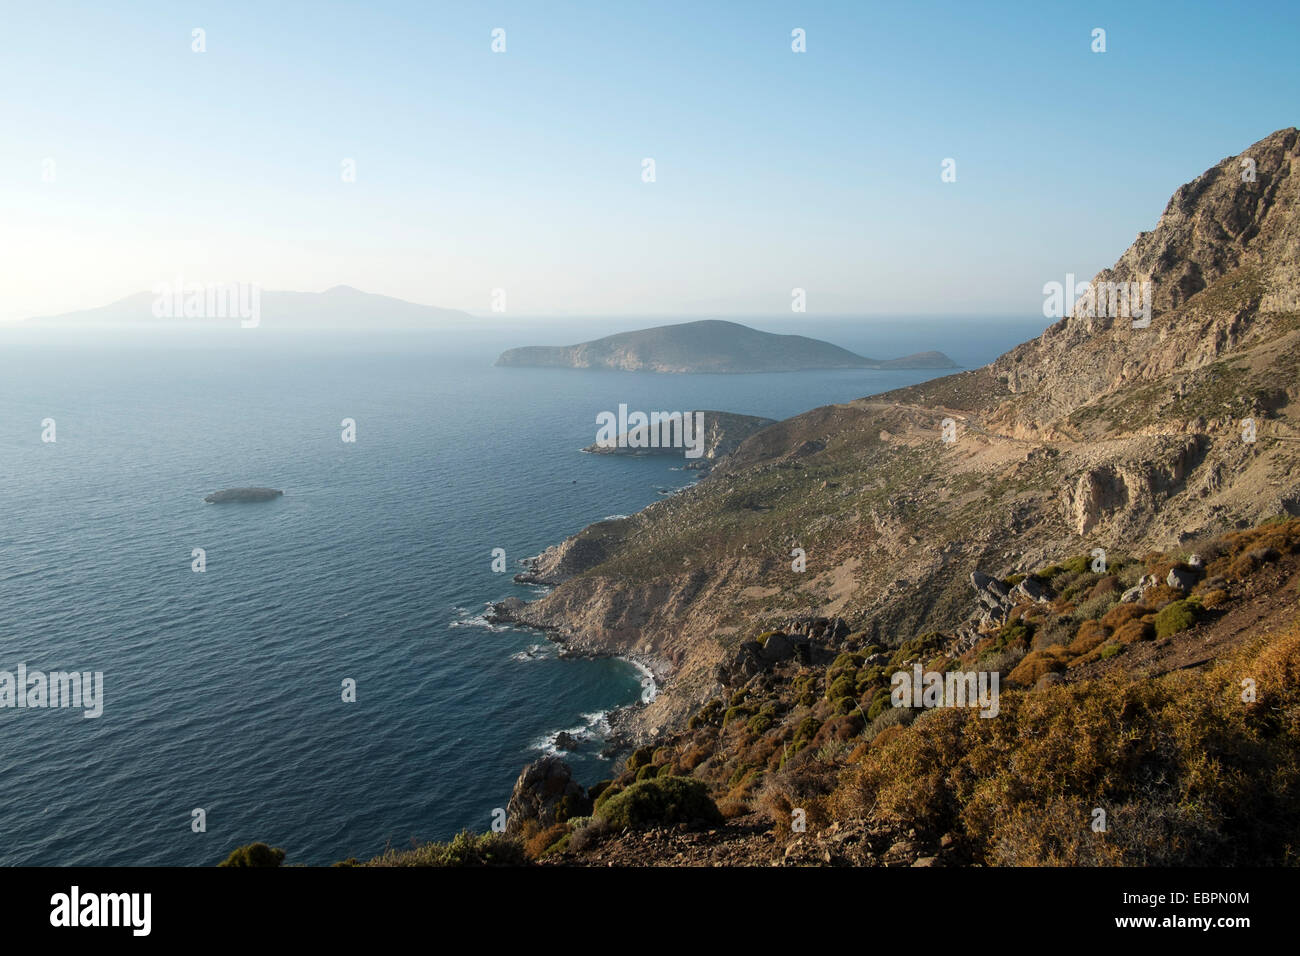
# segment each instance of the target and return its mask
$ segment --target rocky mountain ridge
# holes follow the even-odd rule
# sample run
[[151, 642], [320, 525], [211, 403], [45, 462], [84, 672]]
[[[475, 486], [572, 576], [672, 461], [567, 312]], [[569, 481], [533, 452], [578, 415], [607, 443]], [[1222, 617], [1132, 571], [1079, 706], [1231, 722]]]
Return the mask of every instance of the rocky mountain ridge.
[[[960, 624], [973, 569], [1007, 575], [1080, 550], [1169, 546], [1256, 522], [1272, 514], [1300, 512], [1300, 427], [1294, 411], [1300, 355], [1300, 315], [1290, 308], [1298, 293], [1297, 197], [1300, 186], [1298, 133], [1280, 130], [1176, 191], [1161, 221], [1097, 279], [1152, 281], [1155, 289], [1150, 327], [1107, 316], [1067, 318], [983, 368], [794, 417], [753, 434], [696, 486], [630, 517], [585, 528], [541, 564], [555, 589], [533, 604], [506, 609], [511, 619], [544, 627], [576, 653], [648, 653], [669, 662], [672, 680], [635, 721], [646, 736], [678, 724], [716, 689], [716, 667], [756, 630], [800, 612], [843, 617], [883, 646], [897, 645], [923, 630]], [[1231, 175], [1253, 158], [1254, 181]]]

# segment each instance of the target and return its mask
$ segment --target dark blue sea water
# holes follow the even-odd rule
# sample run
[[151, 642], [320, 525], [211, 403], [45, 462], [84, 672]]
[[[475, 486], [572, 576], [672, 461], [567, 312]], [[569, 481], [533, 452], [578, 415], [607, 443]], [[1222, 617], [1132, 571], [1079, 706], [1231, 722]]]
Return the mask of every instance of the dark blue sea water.
[[[586, 456], [598, 411], [720, 409], [778, 417], [925, 379], [935, 372], [831, 372], [729, 376], [674, 376], [491, 368], [496, 353], [513, 344], [562, 344], [629, 327], [624, 323], [484, 327], [469, 333], [307, 336], [236, 329], [202, 332], [39, 333], [0, 329], [0, 669], [103, 671], [106, 689], [103, 717], [84, 720], [80, 711], [0, 709], [0, 864], [212, 864], [239, 844], [261, 839], [286, 848], [290, 862], [317, 864], [488, 826], [521, 768], [564, 728], [590, 738], [570, 759], [588, 783], [607, 775], [598, 755], [602, 713], [637, 699], [640, 676], [625, 662], [560, 659], [540, 634], [486, 626], [480, 616], [487, 602], [536, 593], [491, 570], [491, 549], [505, 548], [510, 566], [598, 519], [632, 512], [692, 478], [665, 460]], [[979, 364], [1041, 330], [1043, 322], [905, 320], [760, 327], [811, 334], [880, 358], [938, 347], [966, 366]], [[265, 504], [214, 506], [203, 495], [239, 484], [282, 487], [285, 497]], [[341, 441], [342, 419], [356, 419], [357, 442]], [[357, 703], [340, 699], [345, 677], [357, 681]], [[193, 809], [206, 810], [207, 832], [191, 832]], [[190, 570], [194, 548], [206, 550], [206, 572]], [[57, 442], [40, 441], [46, 418], [55, 419]]]

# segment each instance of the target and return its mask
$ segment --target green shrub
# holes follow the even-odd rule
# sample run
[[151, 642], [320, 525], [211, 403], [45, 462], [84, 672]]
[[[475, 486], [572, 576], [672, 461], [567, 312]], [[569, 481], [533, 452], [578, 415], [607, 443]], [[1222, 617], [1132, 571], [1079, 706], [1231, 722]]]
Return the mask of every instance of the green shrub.
[[612, 784], [602, 789], [600, 793], [593, 801], [593, 814], [599, 811], [602, 806], [619, 793], [623, 792], [623, 788], [615, 784]]
[[829, 686], [826, 692], [827, 700], [836, 700], [840, 698], [854, 695], [856, 688], [856, 684], [854, 680], [847, 676], [842, 676]]
[[702, 726], [717, 726], [723, 711], [723, 703], [721, 699], [713, 699], [689, 718], [688, 723], [688, 729], [696, 729]]
[[590, 798], [585, 799], [570, 795], [565, 795], [561, 799], [556, 809], [555, 819], [558, 823], [562, 823], [572, 818], [590, 814], [591, 806]]
[[811, 740], [817, 733], [821, 726], [821, 721], [812, 716], [806, 716], [799, 724], [795, 731], [794, 740], [797, 743], [804, 741]]
[[846, 715], [854, 711], [858, 706], [856, 699], [851, 696], [847, 696], [836, 699], [832, 709], [834, 714], [838, 716]]
[[653, 748], [647, 746], [639, 748], [632, 753], [627, 759], [625, 767], [627, 771], [635, 773], [653, 761]]
[[890, 660], [891, 667], [896, 668], [902, 666], [905, 662], [922, 657], [928, 652], [938, 650], [945, 641], [944, 636], [938, 632], [928, 632], [912, 638], [901, 645]]
[[867, 711], [866, 717], [869, 721], [873, 721], [886, 709], [891, 707], [891, 692], [889, 688], [880, 688], [873, 697]]
[[1018, 619], [1005, 623], [997, 633], [994, 648], [999, 650], [1009, 647], [1028, 648], [1035, 629], [1035, 624]]
[[1077, 555], [1062, 563], [1062, 570], [1074, 574], [1081, 574], [1090, 571], [1091, 563], [1091, 559], [1089, 555]]
[[1098, 594], [1094, 593], [1077, 605], [1072, 618], [1077, 622], [1099, 619], [1118, 603], [1119, 591], [1110, 591]]
[[1183, 631], [1191, 627], [1196, 621], [1201, 605], [1193, 599], [1176, 600], [1166, 606], [1157, 613], [1155, 620], [1156, 638], [1164, 638]]
[[286, 854], [283, 849], [273, 848], [262, 842], [258, 842], [233, 849], [226, 859], [217, 865], [221, 867], [279, 867], [282, 863]]
[[613, 827], [638, 827], [679, 823], [688, 823], [698, 820], [714, 823], [722, 823], [722, 817], [704, 782], [678, 777], [667, 777], [638, 782], [597, 808], [596, 815]]
[[723, 718], [723, 725], [724, 727], [739, 719], [743, 719], [747, 718], [753, 714], [752, 708], [741, 706], [734, 706], [727, 709]]
[[370, 866], [415, 867], [523, 866], [529, 863], [523, 844], [519, 839], [499, 833], [486, 833], [479, 836], [467, 830], [459, 833], [448, 843], [430, 843], [405, 851], [391, 850], [369, 862]]

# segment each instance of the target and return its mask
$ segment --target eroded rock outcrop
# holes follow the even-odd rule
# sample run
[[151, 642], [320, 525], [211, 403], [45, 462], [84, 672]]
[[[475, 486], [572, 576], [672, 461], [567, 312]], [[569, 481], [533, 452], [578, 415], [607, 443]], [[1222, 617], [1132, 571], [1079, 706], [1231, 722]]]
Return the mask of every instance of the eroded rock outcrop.
[[516, 781], [507, 808], [506, 833], [513, 835], [519, 834], [527, 821], [535, 821], [543, 827], [549, 826], [560, 819], [584, 814], [590, 810], [585, 789], [574, 779], [571, 767], [557, 755], [547, 755], [526, 766]]

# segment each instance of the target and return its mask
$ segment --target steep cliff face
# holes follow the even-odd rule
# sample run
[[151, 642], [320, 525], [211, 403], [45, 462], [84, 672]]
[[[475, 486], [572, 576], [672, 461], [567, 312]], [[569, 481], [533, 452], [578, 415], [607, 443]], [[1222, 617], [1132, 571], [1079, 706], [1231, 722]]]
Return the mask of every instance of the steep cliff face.
[[[1175, 192], [1154, 231], [1142, 233], [1114, 265], [1098, 274], [1090, 284], [1097, 290], [1096, 315], [1076, 314], [1058, 321], [1038, 339], [1020, 346], [994, 362], [991, 371], [1012, 395], [993, 419], [1008, 429], [1079, 434], [1079, 415], [1068, 423], [1063, 420], [1085, 406], [1094, 405], [1117, 390], [1207, 368], [1226, 355], [1263, 345], [1273, 352], [1295, 348], [1294, 317], [1300, 303], [1300, 131], [1280, 130], [1236, 156], [1227, 158]], [[1130, 315], [1111, 315], [1106, 287], [1150, 283], [1150, 327], [1135, 327]]]
[[[1151, 325], [1135, 328], [1129, 317], [1069, 317], [985, 367], [851, 403], [821, 408], [765, 428], [742, 443], [700, 484], [625, 520], [593, 526], [568, 541], [549, 562], [564, 570], [559, 588], [516, 613], [524, 621], [557, 629], [559, 638], [591, 652], [652, 653], [674, 667], [673, 679], [641, 717], [645, 730], [670, 725], [713, 690], [714, 667], [757, 629], [806, 613], [842, 617], [877, 643], [894, 646], [926, 630], [953, 627], [965, 616], [971, 570], [1012, 573], [1095, 548], [1133, 553], [1168, 547], [1300, 509], [1300, 426], [1295, 410], [1300, 366], [1300, 136], [1289, 128], [1220, 163], [1176, 192], [1155, 230], [1143, 234], [1097, 282], [1152, 282]], [[1254, 180], [1242, 181], [1242, 159], [1254, 160]]]

